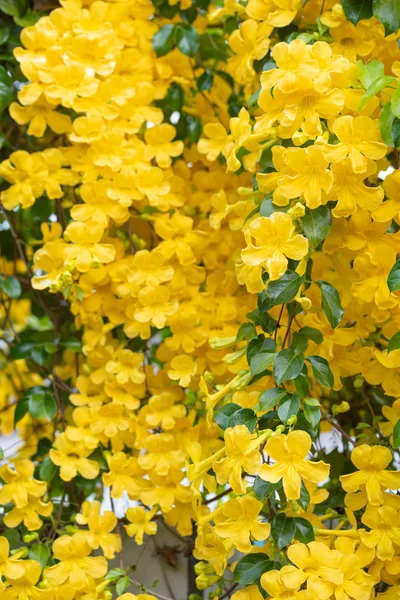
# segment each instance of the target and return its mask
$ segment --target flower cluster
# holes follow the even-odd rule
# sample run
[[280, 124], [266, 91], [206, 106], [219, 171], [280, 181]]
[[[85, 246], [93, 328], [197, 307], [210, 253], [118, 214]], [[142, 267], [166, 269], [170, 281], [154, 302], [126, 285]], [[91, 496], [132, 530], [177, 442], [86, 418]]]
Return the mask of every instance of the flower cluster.
[[[393, 600], [400, 594], [400, 535], [397, 462], [400, 443], [400, 260], [400, 185], [398, 148], [400, 144], [400, 61], [398, 22], [385, 8], [363, 6], [356, 16], [353, 2], [278, 0], [168, 2], [145, 0], [62, 0], [60, 7], [29, 22], [14, 53], [25, 81], [16, 80], [17, 100], [9, 93], [10, 128], [0, 168], [4, 255], [0, 262], [1, 381], [0, 424], [2, 435], [18, 432], [17, 446], [0, 467], [0, 504], [3, 514], [0, 542], [0, 588], [6, 600], [112, 600], [154, 600], [124, 561], [123, 542], [126, 535], [140, 545], [164, 526], [181, 539], [196, 560], [197, 589], [212, 587], [208, 598], [311, 600]], [[110, 569], [117, 554], [121, 568]]]

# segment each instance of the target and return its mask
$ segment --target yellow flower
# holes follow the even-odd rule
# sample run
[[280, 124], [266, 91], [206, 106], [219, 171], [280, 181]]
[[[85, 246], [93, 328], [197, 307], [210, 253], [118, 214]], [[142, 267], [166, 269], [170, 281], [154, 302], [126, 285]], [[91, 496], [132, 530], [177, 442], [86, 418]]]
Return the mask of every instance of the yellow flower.
[[390, 506], [385, 506], [377, 507], [369, 505], [363, 515], [361, 520], [366, 526], [370, 528], [370, 532], [363, 529], [359, 530], [361, 541], [369, 548], [376, 548], [376, 552], [377, 558], [383, 561], [391, 560], [395, 554], [395, 545], [399, 547], [400, 541], [400, 516], [398, 510]]
[[279, 570], [272, 570], [265, 573], [261, 576], [261, 585], [274, 600], [295, 600], [304, 598], [304, 600], [308, 598], [307, 592], [299, 589], [306, 579], [307, 575], [301, 571], [292, 566], [286, 565]]
[[54, 442], [54, 446], [50, 451], [50, 457], [53, 463], [60, 467], [60, 476], [63, 481], [70, 481], [79, 474], [86, 479], [93, 479], [97, 477], [99, 473], [99, 466], [97, 462], [88, 458], [87, 457], [93, 452], [92, 448], [88, 448], [82, 444], [77, 444], [69, 440], [64, 432], [59, 435]]
[[130, 525], [125, 525], [125, 529], [129, 537], [134, 537], [137, 544], [142, 546], [143, 542], [144, 534], [149, 535], [155, 535], [157, 531], [157, 523], [152, 519], [157, 511], [157, 508], [147, 511], [142, 507], [134, 507], [128, 509], [126, 512], [126, 518], [130, 521]]
[[382, 309], [389, 309], [398, 305], [398, 297], [390, 291], [387, 282], [389, 273], [396, 261], [396, 250], [383, 244], [379, 244], [370, 252], [364, 252], [355, 258], [353, 268], [355, 273], [357, 273], [359, 281], [354, 282], [351, 288], [351, 295], [361, 303], [375, 302], [378, 307]]
[[145, 375], [143, 371], [143, 355], [140, 353], [133, 352], [127, 349], [119, 348], [114, 354], [112, 359], [106, 363], [106, 372], [114, 376], [118, 384], [122, 385], [131, 382], [135, 384], [142, 384], [145, 380]]
[[346, 159], [330, 166], [334, 176], [334, 183], [327, 197], [332, 200], [337, 200], [337, 204], [331, 213], [336, 217], [346, 217], [355, 213], [358, 206], [369, 211], [373, 211], [378, 208], [384, 197], [384, 193], [382, 187], [368, 187], [362, 182], [370, 175], [376, 173], [376, 164], [369, 160], [367, 169], [362, 173], [354, 173], [352, 167], [350, 157]]
[[288, 263], [287, 258], [288, 257], [298, 261], [308, 253], [308, 240], [303, 236], [295, 233], [295, 227], [290, 216], [281, 212], [275, 212], [269, 217], [258, 217], [251, 222], [247, 230], [249, 238], [254, 238], [259, 245], [256, 245], [251, 242], [241, 253], [242, 259], [245, 265], [253, 267], [263, 266], [268, 273], [271, 280], [279, 279], [286, 271]]
[[305, 459], [311, 448], [311, 438], [307, 432], [299, 430], [291, 432], [287, 435], [281, 434], [276, 435], [268, 439], [265, 449], [266, 453], [275, 461], [274, 465], [263, 464], [259, 472], [259, 476], [266, 481], [272, 483], [276, 483], [283, 478], [283, 489], [288, 500], [295, 500], [299, 498], [302, 478], [305, 482], [320, 483], [326, 479], [329, 474], [330, 466], [322, 461], [315, 462]]
[[273, 27], [266, 22], [259, 24], [255, 21], [250, 19], [243, 22], [241, 27], [233, 32], [230, 36], [228, 41], [230, 46], [236, 54], [228, 60], [228, 68], [235, 78], [240, 84], [246, 84], [251, 82], [255, 74], [253, 67], [253, 62], [264, 57], [268, 51], [270, 43], [269, 37], [272, 31]]
[[183, 354], [176, 356], [172, 359], [170, 366], [172, 367], [168, 371], [168, 376], [173, 380], [178, 380], [180, 387], [188, 387], [192, 378], [196, 373], [197, 369], [197, 365], [190, 356]]
[[353, 493], [365, 488], [369, 502], [374, 506], [378, 506], [383, 503], [383, 489], [390, 489], [394, 490], [400, 488], [400, 472], [390, 471], [385, 470], [388, 465], [392, 462], [392, 455], [388, 448], [381, 446], [371, 446], [363, 444], [353, 449], [351, 456], [351, 460], [359, 471], [339, 477], [344, 491]]
[[262, 502], [251, 496], [243, 496], [243, 497], [232, 499], [225, 503], [214, 519], [215, 523], [215, 532], [221, 537], [225, 539], [232, 540], [236, 548], [242, 552], [249, 552], [251, 548], [251, 537], [259, 541], [266, 540], [269, 536], [271, 527], [269, 523], [262, 522], [259, 514], [263, 506]]
[[117, 518], [113, 512], [109, 511], [105, 511], [103, 515], [100, 514], [101, 506], [100, 502], [96, 501], [85, 501], [82, 506], [82, 514], [77, 514], [76, 521], [81, 525], [87, 525], [89, 530], [86, 534], [86, 540], [92, 550], [96, 550], [100, 547], [103, 551], [104, 555], [107, 559], [113, 559], [116, 552], [121, 552], [121, 540], [119, 535], [110, 532], [115, 529], [117, 522]]
[[0, 164], [0, 175], [8, 182], [12, 184], [7, 190], [1, 192], [1, 200], [7, 210], [11, 210], [20, 204], [24, 208], [28, 208], [34, 204], [35, 200], [44, 193], [48, 170], [45, 162], [40, 152], [30, 154], [24, 150], [19, 150], [11, 154], [9, 158]]
[[92, 550], [87, 542], [85, 532], [78, 532], [71, 536], [63, 535], [55, 540], [52, 547], [53, 556], [61, 562], [45, 569], [44, 576], [51, 585], [58, 585], [66, 583], [70, 583], [76, 590], [80, 590], [89, 584], [92, 579], [99, 579], [105, 576], [108, 567], [106, 559], [102, 556], [94, 557], [90, 557]]
[[228, 155], [233, 145], [233, 140], [232, 136], [228, 134], [223, 126], [219, 123], [206, 123], [203, 128], [203, 132], [209, 139], [201, 138], [198, 143], [198, 151], [202, 154], [206, 154], [207, 159], [210, 161], [215, 161], [220, 154], [225, 156]]
[[170, 293], [167, 287], [161, 286], [155, 287], [157, 288], [149, 287], [143, 288], [139, 293], [139, 298], [140, 304], [134, 314], [135, 319], [141, 323], [150, 323], [161, 330], [167, 324], [167, 317], [173, 315], [177, 310], [179, 305], [177, 300], [170, 300]]
[[246, 12], [250, 18], [262, 21], [265, 21], [274, 27], [286, 27], [293, 21], [301, 7], [302, 7], [301, 0], [250, 0], [246, 7]]
[[23, 563], [23, 573], [16, 577], [8, 578], [6, 583], [10, 586], [2, 590], [2, 597], [6, 600], [39, 600], [44, 595], [42, 590], [36, 587], [40, 577], [42, 570], [40, 563], [34, 560], [25, 560]]
[[367, 170], [368, 166], [367, 158], [375, 160], [379, 160], [385, 156], [388, 147], [381, 140], [379, 129], [378, 122], [366, 116], [353, 117], [348, 115], [339, 117], [335, 120], [332, 126], [332, 130], [339, 140], [339, 144], [331, 145], [322, 143], [321, 148], [326, 159], [335, 163], [343, 160], [349, 156], [352, 169], [355, 173], [363, 173]]
[[131, 499], [136, 499], [143, 488], [144, 482], [142, 478], [143, 472], [138, 463], [137, 458], [128, 455], [122, 452], [118, 452], [110, 456], [107, 456], [107, 460], [110, 471], [103, 474], [103, 481], [106, 486], [111, 487], [111, 498], [120, 498], [126, 491]]
[[47, 84], [45, 90], [46, 99], [51, 103], [58, 102], [63, 106], [67, 108], [71, 108], [77, 98], [85, 98], [93, 96], [96, 92], [98, 88], [99, 80], [90, 75], [90, 70], [86, 70], [82, 64], [75, 62], [67, 65], [61, 64], [46, 72], [42, 70], [41, 75], [43, 82]]
[[5, 537], [1, 536], [0, 539], [0, 577], [7, 577], [11, 579], [17, 579], [23, 575], [25, 570], [26, 561], [23, 562], [17, 559], [16, 556], [9, 556], [10, 550], [10, 546], [8, 541]]
[[223, 484], [228, 481], [233, 490], [237, 494], [244, 494], [246, 490], [247, 485], [246, 481], [242, 478], [242, 469], [249, 474], [253, 474], [257, 472], [261, 463], [261, 456], [258, 448], [262, 440], [261, 436], [254, 438], [245, 425], [237, 425], [236, 427], [226, 429], [224, 436], [227, 457], [213, 463], [213, 468], [216, 474], [218, 483]]
[[342, 577], [342, 573], [340, 567], [341, 553], [336, 550], [331, 550], [325, 543], [314, 541], [307, 544], [297, 543], [290, 546], [287, 552], [289, 560], [307, 576], [307, 583], [308, 589], [312, 589], [320, 598], [328, 598], [331, 594], [332, 588], [331, 584], [340, 581]]
[[161, 427], [166, 430], [173, 429], [176, 423], [176, 420], [185, 416], [186, 412], [185, 406], [181, 403], [177, 403], [178, 398], [171, 392], [166, 391], [153, 396], [149, 399], [148, 405], [141, 410], [141, 414], [145, 415], [145, 422], [152, 428]]
[[35, 499], [44, 495], [47, 490], [47, 483], [43, 481], [39, 481], [34, 478], [34, 463], [26, 459], [15, 461], [15, 471], [8, 465], [3, 465], [0, 469], [0, 477], [5, 482], [0, 490], [0, 504], [5, 505], [11, 502], [15, 504], [17, 508], [22, 508], [28, 505], [31, 496]]
[[[274, 198], [279, 204], [283, 204], [282, 198], [286, 199], [285, 205], [289, 199], [303, 197], [307, 206], [312, 209], [319, 207], [321, 204], [326, 202], [326, 197], [322, 192], [329, 193], [333, 184], [333, 176], [332, 172], [328, 170], [328, 160], [326, 160], [319, 146], [311, 146], [305, 149], [299, 148], [289, 148], [285, 153], [283, 159], [289, 170], [289, 174], [284, 174], [282, 178], [278, 180], [278, 186]], [[262, 181], [262, 175], [258, 178]]]
[[161, 476], [167, 476], [171, 469], [177, 469], [182, 467], [184, 463], [186, 455], [184, 451], [177, 448], [176, 440], [172, 434], [165, 433], [155, 434], [149, 436], [144, 440], [143, 445], [147, 452], [139, 456], [138, 461], [139, 466], [144, 470], [148, 471], [152, 471]]
[[113, 261], [115, 257], [115, 247], [111, 244], [99, 243], [103, 236], [104, 232], [104, 228], [100, 225], [96, 223], [89, 224], [81, 222], [74, 222], [69, 224], [65, 231], [64, 236], [67, 241], [72, 243], [67, 245], [65, 249], [65, 257], [79, 272], [84, 273], [94, 266], [98, 266]]
[[70, 131], [72, 124], [71, 119], [69, 116], [56, 111], [54, 105], [50, 104], [43, 99], [39, 101], [33, 106], [22, 106], [14, 101], [10, 106], [9, 111], [11, 116], [19, 125], [30, 123], [27, 133], [38, 138], [44, 135], [47, 125], [53, 131], [58, 134], [66, 133]]
[[184, 146], [183, 141], [178, 140], [174, 142], [172, 141], [176, 135], [176, 131], [172, 124], [162, 123], [164, 124], [147, 129], [145, 134], [146, 148], [146, 157], [150, 162], [154, 157], [158, 165], [158, 166], [164, 169], [168, 168], [172, 162], [171, 158], [179, 156], [183, 151]]
[[51, 502], [44, 502], [37, 498], [29, 498], [28, 504], [22, 507], [15, 507], [3, 516], [3, 521], [7, 528], [16, 528], [23, 522], [28, 531], [35, 531], [40, 529], [43, 523], [39, 516], [50, 516], [53, 510], [53, 506]]
[[392, 436], [394, 428], [397, 423], [400, 419], [400, 397], [393, 402], [392, 406], [386, 405], [382, 407], [382, 413], [387, 420], [379, 423], [380, 428], [384, 436]]

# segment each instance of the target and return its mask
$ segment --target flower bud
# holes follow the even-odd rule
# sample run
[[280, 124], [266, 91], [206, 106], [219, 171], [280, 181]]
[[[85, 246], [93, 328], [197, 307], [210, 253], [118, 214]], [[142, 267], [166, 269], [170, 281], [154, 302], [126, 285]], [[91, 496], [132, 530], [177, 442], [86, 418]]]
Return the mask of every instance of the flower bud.
[[229, 337], [222, 338], [218, 337], [213, 337], [209, 339], [209, 346], [213, 349], [217, 350], [227, 348], [233, 345], [236, 341], [236, 336], [233, 336]]
[[30, 543], [34, 541], [35, 540], [39, 539], [39, 536], [37, 532], [33, 532], [23, 536], [23, 541], [26, 543]]

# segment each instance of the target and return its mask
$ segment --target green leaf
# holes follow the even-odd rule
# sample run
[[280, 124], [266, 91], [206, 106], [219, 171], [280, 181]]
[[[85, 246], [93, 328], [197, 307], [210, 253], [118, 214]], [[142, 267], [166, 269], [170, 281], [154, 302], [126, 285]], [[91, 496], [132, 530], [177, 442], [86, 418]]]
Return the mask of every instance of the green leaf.
[[308, 388], [309, 388], [307, 376], [302, 373], [299, 373], [301, 374], [297, 377], [296, 377], [294, 381], [296, 389], [296, 393], [300, 396], [298, 397], [304, 398], [308, 393]]
[[275, 352], [270, 351], [266, 350], [258, 353], [251, 358], [250, 363], [250, 369], [253, 376], [257, 375], [263, 372], [274, 362]]
[[175, 44], [175, 25], [167, 24], [161, 27], [159, 31], [154, 34], [152, 41], [152, 45], [153, 49], [158, 57], [164, 56], [170, 52], [174, 48]]
[[361, 20], [368, 19], [373, 16], [372, 5], [372, 0], [341, 0], [342, 7], [346, 17], [349, 21], [355, 25]]
[[320, 280], [317, 283], [321, 290], [322, 302], [322, 309], [332, 327], [332, 328], [336, 328], [340, 322], [342, 317], [344, 313], [341, 303], [339, 295], [335, 287], [325, 281]]
[[289, 418], [293, 416], [297, 415], [300, 407], [300, 400], [297, 395], [293, 394], [289, 394], [287, 398], [283, 399], [280, 404], [277, 411], [279, 417], [282, 422], [286, 423]]
[[50, 483], [54, 478], [60, 469], [53, 463], [49, 457], [46, 457], [41, 463], [39, 467], [39, 474], [40, 480]]
[[40, 543], [36, 543], [31, 546], [29, 550], [29, 559], [34, 560], [40, 563], [43, 570], [48, 563], [51, 555], [50, 549], [45, 545]]
[[318, 356], [311, 355], [313, 356], [308, 356], [306, 360], [310, 362], [312, 367], [313, 374], [315, 378], [321, 385], [332, 388], [334, 384], [334, 377], [330, 368], [328, 362], [325, 358]]
[[228, 428], [229, 418], [236, 412], [242, 408], [239, 404], [229, 403], [224, 406], [215, 413], [214, 418], [219, 427], [224, 430]]
[[255, 495], [261, 500], [264, 501], [270, 497], [274, 492], [282, 487], [282, 481], [275, 484], [270, 483], [265, 481], [258, 476], [254, 479], [254, 487], [253, 487]]
[[243, 340], [249, 341], [256, 337], [257, 337], [256, 327], [253, 323], [247, 322], [249, 323], [243, 323], [240, 327], [237, 334], [236, 339], [237, 343]]
[[181, 111], [185, 100], [185, 96], [183, 88], [179, 84], [173, 83], [168, 90], [167, 96], [167, 100], [172, 110]]
[[278, 280], [269, 282], [267, 290], [268, 296], [273, 302], [273, 305], [283, 304], [293, 299], [297, 294], [301, 285], [305, 282], [305, 275], [300, 275], [297, 273], [292, 271], [288, 271]]
[[[16, 299], [21, 295], [22, 291], [21, 285], [19, 281], [15, 277], [7, 276], [7, 277], [0, 279], [0, 287], [9, 298]], [[1, 96], [1, 88], [0, 90], [0, 98]], [[0, 105], [1, 103], [1, 97], [0, 99]]]
[[400, 86], [398, 85], [397, 84], [397, 88], [392, 97], [390, 105], [391, 105], [391, 109], [396, 118], [400, 118]]
[[393, 119], [391, 130], [391, 134], [393, 141], [393, 146], [399, 149], [400, 145], [400, 119], [394, 116]]
[[195, 55], [199, 48], [199, 38], [198, 34], [196, 30], [192, 25], [185, 23], [180, 23], [176, 26], [175, 37], [177, 46], [180, 51], [184, 54], [191, 57]]
[[303, 409], [304, 415], [306, 419], [311, 426], [311, 427], [315, 428], [318, 424], [320, 420], [321, 416], [320, 408], [316, 406], [311, 405], [307, 403], [307, 400], [305, 400], [303, 405]]
[[303, 480], [301, 483], [300, 496], [300, 497], [297, 501], [301, 508], [305, 511], [306, 511], [309, 505], [310, 501], [310, 495], [306, 487], [305, 486]]
[[387, 350], [388, 354], [389, 353], [392, 351], [400, 348], [400, 332], [397, 332], [397, 333], [393, 335], [389, 342]]
[[294, 537], [296, 529], [295, 526], [295, 522], [293, 518], [286, 516], [283, 512], [272, 519], [271, 526], [271, 536], [275, 544], [279, 548], [284, 548], [291, 542]]
[[284, 349], [277, 353], [275, 357], [273, 371], [274, 377], [277, 385], [279, 385], [282, 381], [295, 379], [300, 373], [304, 363], [304, 356], [301, 354], [295, 354], [293, 350], [289, 349]]
[[313, 526], [309, 521], [301, 517], [294, 517], [295, 527], [295, 539], [299, 540], [302, 543], [307, 544], [315, 539]]
[[0, 64], [0, 116], [9, 105], [10, 105], [14, 98], [14, 92], [12, 79], [9, 75], [4, 67]]
[[381, 61], [373, 60], [369, 61], [366, 63], [361, 60], [358, 60], [357, 63], [359, 79], [365, 89], [366, 89], [378, 79], [384, 76], [384, 65]]
[[234, 427], [238, 425], [245, 425], [249, 430], [251, 434], [254, 430], [257, 422], [257, 417], [255, 413], [252, 409], [246, 408], [241, 408], [241, 409], [233, 413], [229, 419], [228, 423], [228, 427]]
[[113, 568], [105, 575], [105, 579], [108, 580], [116, 580], [126, 575], [126, 571], [124, 569], [120, 568]]
[[300, 334], [304, 335], [313, 341], [318, 344], [322, 343], [323, 339], [323, 336], [321, 332], [317, 329], [307, 326], [301, 328], [298, 332]]
[[397, 31], [400, 27], [400, 5], [399, 0], [373, 0], [373, 14], [384, 26], [386, 35]]
[[82, 344], [80, 340], [76, 338], [71, 337], [61, 342], [61, 345], [66, 348], [73, 352], [81, 352], [82, 350]]
[[[199, 37], [200, 45], [199, 50], [200, 58], [202, 62], [209, 60], [218, 61], [226, 61], [228, 57], [232, 54], [231, 50], [223, 35], [216, 31], [208, 31]], [[216, 71], [218, 75], [226, 80], [225, 73], [222, 71]]]
[[252, 553], [243, 557], [238, 563], [234, 571], [234, 578], [235, 582], [245, 585], [251, 585], [257, 583], [260, 579], [262, 574], [274, 568], [274, 564], [265, 553]]
[[57, 413], [57, 405], [54, 396], [47, 392], [41, 392], [29, 396], [29, 413], [33, 418], [43, 420], [50, 421], [54, 418]]
[[305, 235], [316, 248], [327, 236], [332, 226], [332, 218], [330, 210], [327, 206], [321, 206], [313, 210], [307, 208], [303, 220], [303, 231]]
[[379, 118], [379, 126], [382, 139], [389, 147], [394, 147], [394, 141], [392, 135], [392, 128], [394, 120], [394, 115], [391, 109], [391, 102], [386, 103], [381, 112]]
[[193, 143], [197, 143], [200, 137], [202, 130], [202, 126], [201, 119], [197, 117], [194, 117], [190, 115], [186, 115], [187, 127], [187, 134], [189, 141]]
[[361, 111], [368, 101], [384, 89], [391, 83], [397, 81], [395, 77], [389, 76], [384, 76], [379, 78], [370, 85], [361, 99], [358, 107], [357, 112]]
[[29, 407], [29, 398], [25, 397], [24, 396], [17, 404], [15, 409], [14, 418], [14, 424], [16, 424], [27, 414]]
[[396, 424], [393, 431], [393, 447], [397, 449], [398, 448], [400, 447], [400, 419]]
[[296, 354], [299, 354], [304, 353], [308, 345], [308, 340], [306, 336], [298, 332], [294, 332], [293, 336], [292, 337], [292, 341], [290, 346]]
[[210, 71], [204, 71], [204, 73], [198, 77], [197, 82], [197, 87], [199, 91], [209, 91], [212, 87], [214, 79], [214, 74]]
[[116, 592], [118, 596], [122, 595], [129, 586], [130, 584], [130, 580], [129, 576], [125, 575], [125, 576], [118, 580], [116, 586]]
[[9, 16], [16, 17], [21, 17], [26, 11], [28, 7], [28, 3], [27, 0], [0, 0], [0, 11]]
[[287, 395], [287, 391], [282, 388], [272, 388], [260, 394], [259, 400], [255, 408], [256, 412], [267, 411], [271, 410]]
[[389, 273], [388, 277], [387, 282], [389, 289], [391, 292], [398, 291], [400, 290], [400, 261], [399, 259], [394, 265]]

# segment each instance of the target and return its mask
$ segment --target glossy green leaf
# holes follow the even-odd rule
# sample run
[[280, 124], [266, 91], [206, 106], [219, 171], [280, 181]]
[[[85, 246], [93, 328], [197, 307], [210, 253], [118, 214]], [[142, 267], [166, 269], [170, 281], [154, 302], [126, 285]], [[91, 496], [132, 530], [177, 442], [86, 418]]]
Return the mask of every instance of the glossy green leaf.
[[[22, 292], [21, 283], [14, 277], [8, 276], [4, 278], [0, 278], [0, 287], [6, 295], [10, 298], [14, 299], [19, 298]], [[0, 94], [1, 96], [1, 91]]]
[[315, 378], [321, 385], [332, 388], [334, 384], [334, 377], [329, 365], [328, 361], [323, 357], [317, 356], [311, 355], [313, 356], [308, 356], [306, 360], [310, 362], [312, 367], [313, 374]]
[[188, 56], [193, 57], [199, 48], [199, 38], [198, 34], [196, 30], [192, 25], [185, 23], [180, 23], [176, 25], [175, 34], [176, 44], [179, 50], [184, 54]]
[[335, 287], [325, 281], [318, 281], [317, 283], [320, 287], [322, 299], [322, 309], [332, 327], [332, 328], [336, 328], [339, 324], [344, 313], [344, 311], [341, 304], [340, 297]]
[[391, 102], [386, 103], [381, 112], [379, 118], [379, 126], [382, 139], [389, 147], [394, 147], [394, 142], [392, 134], [392, 128], [395, 117], [391, 109]]
[[297, 395], [291, 393], [288, 397], [283, 399], [280, 403], [277, 412], [280, 419], [284, 424], [292, 416], [296, 416], [300, 408], [300, 400]]
[[234, 581], [243, 585], [251, 585], [257, 583], [260, 579], [262, 574], [274, 568], [274, 564], [265, 553], [252, 553], [243, 557], [236, 566], [234, 572]]
[[35, 543], [30, 547], [29, 552], [29, 559], [39, 562], [43, 570], [46, 567], [49, 561], [51, 554], [49, 547], [44, 544], [40, 543]]
[[258, 412], [264, 411], [268, 411], [272, 409], [287, 395], [287, 391], [282, 388], [273, 388], [261, 393], [257, 404], [254, 409]]
[[304, 363], [304, 356], [301, 354], [295, 354], [292, 349], [285, 349], [276, 354], [273, 368], [273, 372], [276, 384], [278, 385], [283, 381], [295, 379], [300, 373]]
[[41, 420], [50, 421], [54, 418], [57, 413], [57, 406], [56, 401], [54, 397], [51, 393], [47, 392], [38, 392], [40, 393], [35, 393], [29, 396], [29, 413], [33, 418]]
[[301, 517], [294, 517], [295, 527], [295, 539], [299, 540], [302, 543], [307, 544], [315, 540], [313, 525], [309, 521]]
[[389, 273], [388, 277], [387, 282], [389, 289], [391, 292], [398, 291], [400, 290], [400, 261], [399, 259], [394, 265]]
[[152, 45], [153, 49], [158, 57], [164, 56], [170, 52], [174, 48], [175, 44], [175, 25], [167, 24], [162, 27], [154, 35], [152, 39]]
[[242, 408], [239, 404], [233, 403], [229, 403], [222, 407], [222, 408], [215, 412], [214, 417], [217, 424], [221, 429], [225, 430], [228, 426], [229, 418], [236, 412]]
[[393, 447], [397, 449], [400, 447], [400, 421], [399, 419], [394, 427], [393, 434]]
[[397, 333], [393, 335], [389, 342], [387, 350], [388, 354], [389, 353], [392, 351], [400, 348], [400, 332], [397, 332]]
[[332, 219], [331, 212], [327, 206], [321, 206], [313, 210], [307, 208], [302, 222], [304, 235], [309, 239], [312, 244], [316, 247], [326, 238], [332, 226]]
[[300, 275], [297, 273], [292, 271], [288, 271], [278, 280], [269, 282], [267, 290], [268, 296], [272, 301], [274, 306], [275, 305], [283, 304], [293, 299], [297, 294], [301, 285], [305, 282], [305, 275]]
[[271, 526], [271, 536], [275, 544], [279, 548], [283, 548], [287, 546], [293, 539], [295, 535], [296, 528], [295, 527], [295, 522], [293, 518], [287, 516], [283, 512], [272, 519]]
[[246, 408], [241, 408], [241, 409], [233, 413], [229, 419], [228, 423], [228, 427], [234, 427], [238, 425], [245, 425], [249, 430], [251, 434], [254, 430], [257, 422], [257, 417], [255, 413], [252, 409]]

